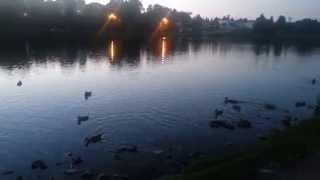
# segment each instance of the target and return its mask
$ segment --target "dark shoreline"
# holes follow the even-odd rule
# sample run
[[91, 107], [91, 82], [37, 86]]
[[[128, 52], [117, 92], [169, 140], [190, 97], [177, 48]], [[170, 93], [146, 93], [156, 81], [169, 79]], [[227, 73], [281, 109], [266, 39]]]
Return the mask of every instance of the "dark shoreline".
[[320, 124], [319, 117], [308, 120], [304, 120], [301, 124], [292, 127], [282, 132], [276, 132], [272, 135], [261, 140], [262, 141], [249, 150], [241, 153], [235, 154], [226, 158], [219, 159], [205, 158], [194, 160], [191, 164], [186, 167], [180, 175], [169, 177], [163, 177], [162, 180], [195, 180], [199, 179], [204, 180], [218, 179], [222, 180], [253, 179], [255, 180], [265, 178], [279, 178], [277, 173], [284, 171], [293, 167], [301, 161], [310, 156], [320, 151], [320, 145], [318, 142], [320, 135]]

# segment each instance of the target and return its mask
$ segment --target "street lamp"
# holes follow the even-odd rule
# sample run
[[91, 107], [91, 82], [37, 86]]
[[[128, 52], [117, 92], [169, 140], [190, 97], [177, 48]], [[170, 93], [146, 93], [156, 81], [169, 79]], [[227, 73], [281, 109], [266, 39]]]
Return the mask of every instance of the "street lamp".
[[111, 13], [108, 17], [109, 20], [112, 21], [117, 20], [119, 18], [113, 13]]
[[165, 25], [168, 25], [169, 23], [169, 19], [165, 17], [163, 19], [162, 17], [161, 23]]

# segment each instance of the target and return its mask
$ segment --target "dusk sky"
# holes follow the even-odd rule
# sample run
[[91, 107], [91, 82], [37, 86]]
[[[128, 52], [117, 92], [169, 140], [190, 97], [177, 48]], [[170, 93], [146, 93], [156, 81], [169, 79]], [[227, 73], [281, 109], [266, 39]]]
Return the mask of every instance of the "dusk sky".
[[[304, 17], [320, 18], [320, 0], [141, 0], [146, 8], [150, 4], [159, 4], [185, 11], [193, 12], [193, 14], [200, 14], [203, 16], [211, 17], [222, 16], [230, 14], [234, 17], [244, 17], [255, 18], [263, 12], [266, 16], [278, 16], [282, 14], [291, 17], [295, 19], [300, 19]], [[94, 2], [99, 2], [104, 4], [110, 0], [86, 0], [87, 3]]]

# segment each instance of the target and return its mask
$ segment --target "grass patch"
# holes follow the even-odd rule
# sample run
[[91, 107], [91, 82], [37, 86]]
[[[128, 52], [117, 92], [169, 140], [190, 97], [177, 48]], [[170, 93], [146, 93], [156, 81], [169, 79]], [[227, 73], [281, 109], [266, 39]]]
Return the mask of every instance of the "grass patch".
[[307, 155], [318, 152], [320, 151], [320, 118], [314, 118], [314, 119], [303, 122], [297, 126], [289, 128], [288, 130], [273, 135], [266, 141], [262, 142], [247, 152], [238, 154], [231, 157], [228, 157], [220, 160], [207, 158], [208, 159], [195, 161], [186, 168], [182, 174], [165, 178], [167, 180], [210, 180], [214, 179], [225, 180], [236, 180], [251, 179], [258, 176], [258, 170], [271, 163], [279, 165], [282, 169], [296, 163]]

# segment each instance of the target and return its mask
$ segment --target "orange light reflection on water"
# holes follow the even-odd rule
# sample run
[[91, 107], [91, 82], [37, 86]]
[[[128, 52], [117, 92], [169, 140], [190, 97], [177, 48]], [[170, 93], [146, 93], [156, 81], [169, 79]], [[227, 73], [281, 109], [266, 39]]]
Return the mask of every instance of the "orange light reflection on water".
[[163, 64], [165, 60], [167, 55], [167, 43], [165, 38], [162, 38], [161, 47], [161, 58]]
[[116, 47], [116, 43], [113, 39], [107, 46], [107, 57], [109, 57], [110, 61], [113, 62], [115, 61], [117, 51]]

